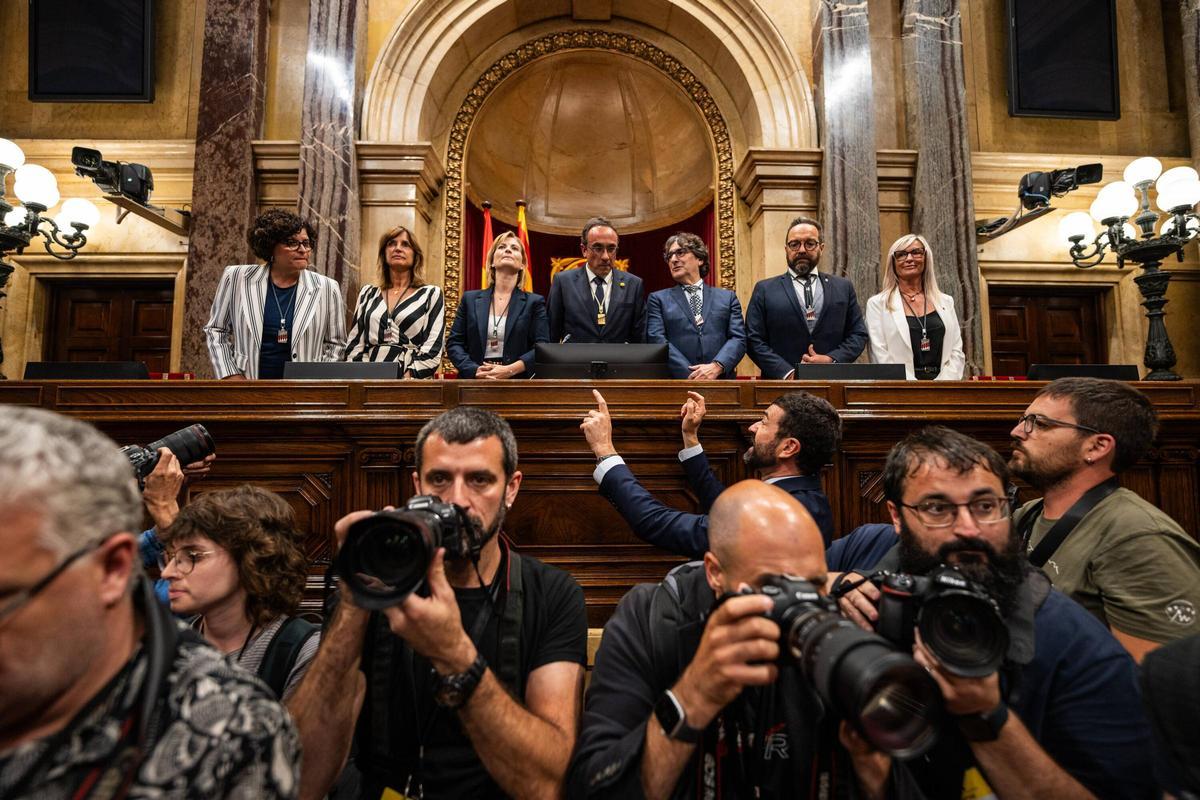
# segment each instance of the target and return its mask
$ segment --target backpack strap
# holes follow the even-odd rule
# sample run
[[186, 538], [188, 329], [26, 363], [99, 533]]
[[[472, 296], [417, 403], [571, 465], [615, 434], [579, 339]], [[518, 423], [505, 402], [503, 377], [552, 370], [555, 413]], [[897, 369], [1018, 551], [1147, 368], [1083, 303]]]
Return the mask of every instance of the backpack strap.
[[289, 676], [303, 647], [311, 637], [318, 632], [319, 627], [298, 617], [287, 617], [269, 644], [256, 674], [270, 687], [276, 698], [281, 700]]
[[523, 611], [524, 597], [521, 558], [510, 546], [508, 550], [508, 585], [499, 627], [499, 643], [498, 662], [495, 668], [497, 677], [518, 697], [524, 699], [524, 686], [520, 679], [520, 643], [523, 621]]
[[682, 596], [680, 580], [703, 568], [703, 561], [693, 561], [675, 567], [654, 589], [651, 597], [649, 615], [649, 628], [653, 671], [659, 685], [670, 686], [687, 664], [681, 664], [680, 629], [684, 624], [694, 621], [697, 609], [686, 610], [687, 600]]

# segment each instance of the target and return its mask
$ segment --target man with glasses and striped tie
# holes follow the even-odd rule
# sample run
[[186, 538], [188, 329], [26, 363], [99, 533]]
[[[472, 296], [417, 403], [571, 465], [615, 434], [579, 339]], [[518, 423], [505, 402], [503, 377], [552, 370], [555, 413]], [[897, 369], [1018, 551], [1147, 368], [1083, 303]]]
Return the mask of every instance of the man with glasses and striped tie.
[[762, 280], [755, 285], [746, 312], [747, 343], [750, 356], [766, 379], [790, 379], [797, 365], [803, 363], [852, 363], [859, 357], [868, 343], [868, 331], [852, 284], [848, 279], [819, 272], [817, 268], [824, 249], [821, 225], [816, 219], [801, 216], [792, 221], [784, 243], [788, 269], [784, 275]]
[[692, 380], [709, 380], [734, 377], [738, 365], [745, 353], [745, 331], [740, 304], [735, 292], [705, 283], [710, 270], [708, 250], [700, 236], [680, 231], [668, 238], [664, 246], [664, 258], [676, 286], [651, 293], [647, 302], [647, 342], [669, 344], [668, 358], [671, 377]]
[[1119, 484], [1119, 474], [1132, 467], [1148, 453], [1156, 434], [1158, 419], [1147, 396], [1121, 381], [1077, 377], [1055, 380], [1042, 389], [1011, 431], [1013, 450], [1009, 463], [1013, 473], [1044, 493], [1042, 499], [1025, 504], [1014, 515], [1014, 524], [1032, 563], [1044, 570], [1056, 587], [1073, 598], [1105, 623], [1137, 661], [1159, 645], [1200, 631], [1200, 544], [1165, 512]]

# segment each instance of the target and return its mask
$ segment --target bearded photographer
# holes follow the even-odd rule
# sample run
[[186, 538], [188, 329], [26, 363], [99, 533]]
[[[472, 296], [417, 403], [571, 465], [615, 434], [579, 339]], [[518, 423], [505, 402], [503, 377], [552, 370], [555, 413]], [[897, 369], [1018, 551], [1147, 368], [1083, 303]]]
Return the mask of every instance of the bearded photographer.
[[[482, 409], [462, 406], [435, 417], [418, 433], [414, 491], [463, 508], [474, 528], [463, 535], [476, 544], [472, 557], [451, 557], [459, 542], [436, 549], [422, 574], [427, 588], [371, 613], [362, 604], [381, 606], [370, 593], [386, 586], [379, 576], [360, 574], [378, 564], [363, 545], [357, 568], [344, 572], [336, 609], [328, 618], [318, 654], [289, 704], [306, 750], [302, 773], [302, 797], [323, 797], [341, 769], [354, 740], [356, 766], [363, 774], [361, 797], [489, 798], [558, 796], [576, 735], [586, 651], [586, 616], [582, 589], [567, 573], [515, 552], [501, 534], [506, 511], [516, 499], [521, 482], [515, 437], [503, 418]], [[338, 522], [339, 564], [352, 560], [367, 528], [355, 527], [381, 519], [370, 512], [356, 512]], [[391, 550], [394, 562], [414, 565], [410, 554]], [[410, 501], [408, 513], [417, 516], [418, 500]]]
[[[869, 525], [835, 544], [830, 551], [830, 570], [854, 570], [864, 575], [880, 569], [920, 576], [937, 573], [940, 564], [950, 565], [983, 587], [995, 602], [1007, 641], [1000, 668], [980, 677], [966, 677], [945, 658], [935, 657], [931, 632], [952, 639], [954, 631], [925, 624], [928, 594], [918, 617], [914, 655], [936, 679], [956, 725], [947, 726], [933, 751], [908, 766], [930, 797], [1067, 798], [1085, 797], [1132, 798], [1155, 796], [1150, 759], [1150, 732], [1140, 704], [1135, 663], [1100, 621], [1051, 586], [1045, 575], [1028, 564], [1013, 526], [1005, 490], [1009, 480], [1008, 464], [989, 446], [944, 427], [933, 426], [911, 434], [890, 450], [882, 478], [893, 530]], [[840, 599], [842, 610], [867, 630], [887, 627], [895, 592], [883, 603], [879, 586], [868, 580]], [[982, 615], [960, 615], [957, 633], [983, 629], [989, 621]], [[860, 579], [852, 573], [830, 587], [838, 595], [840, 582], [852, 587]], [[960, 639], [956, 656], [969, 644]]]
[[[757, 481], [742, 481], [722, 493], [711, 508], [708, 551], [702, 560], [676, 568], [662, 584], [639, 584], [624, 597], [607, 626], [596, 659], [569, 781], [569, 797], [671, 798], [904, 797], [920, 796], [903, 768], [893, 769], [888, 758], [870, 747], [852, 725], [827, 712], [839, 702], [815, 691], [806, 671], [792, 663], [780, 665], [782, 624], [767, 616], [775, 605], [768, 584], [777, 581], [812, 587], [814, 607], [826, 574], [822, 538], [808, 511], [782, 489]], [[937, 715], [936, 686], [911, 658], [843, 620], [830, 600], [830, 608], [811, 612], [808, 621], [820, 619], [820, 642], [851, 643], [858, 663], [892, 665], [889, 697], [905, 702], [902, 725], [929, 734], [926, 722]], [[840, 667], [852, 659], [842, 658], [831, 684], [865, 686], [863, 670], [848, 676]], [[926, 692], [905, 693], [915, 683]]]

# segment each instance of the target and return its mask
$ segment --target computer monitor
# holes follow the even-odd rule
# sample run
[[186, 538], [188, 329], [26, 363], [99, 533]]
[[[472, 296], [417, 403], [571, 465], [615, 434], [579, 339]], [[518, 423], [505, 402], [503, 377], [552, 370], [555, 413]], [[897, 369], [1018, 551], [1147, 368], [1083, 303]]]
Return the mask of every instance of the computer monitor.
[[24, 373], [24, 380], [144, 380], [149, 378], [149, 372], [146, 363], [131, 361], [93, 362], [65, 362], [46, 361], [27, 363]]
[[670, 378], [667, 344], [619, 343], [537, 343], [535, 347], [535, 366], [532, 378], [561, 379], [657, 379]]
[[832, 381], [851, 380], [906, 380], [904, 364], [846, 363], [800, 363], [795, 366], [794, 380]]
[[1027, 376], [1029, 380], [1052, 380], [1064, 377], [1088, 377], [1127, 381], [1138, 381], [1140, 377], [1138, 366], [1131, 364], [1035, 364], [1030, 366]]
[[283, 375], [284, 379], [318, 380], [388, 380], [400, 378], [400, 364], [396, 362], [285, 362]]

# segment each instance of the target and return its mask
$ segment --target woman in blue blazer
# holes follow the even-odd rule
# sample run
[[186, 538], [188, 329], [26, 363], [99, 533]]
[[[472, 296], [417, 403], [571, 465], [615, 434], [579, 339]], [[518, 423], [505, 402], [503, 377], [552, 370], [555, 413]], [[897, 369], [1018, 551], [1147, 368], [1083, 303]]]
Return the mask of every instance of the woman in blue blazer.
[[505, 232], [496, 237], [487, 255], [489, 288], [464, 292], [447, 341], [447, 354], [462, 378], [501, 379], [530, 377], [534, 366], [534, 343], [549, 341], [549, 326], [544, 297], [520, 289], [528, 256], [519, 238], [513, 232]]

